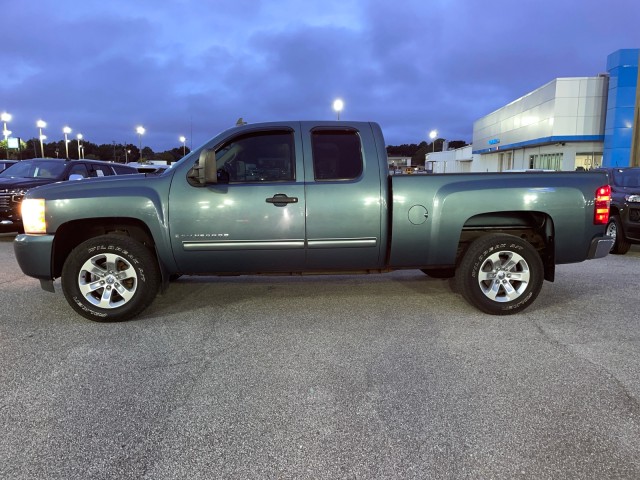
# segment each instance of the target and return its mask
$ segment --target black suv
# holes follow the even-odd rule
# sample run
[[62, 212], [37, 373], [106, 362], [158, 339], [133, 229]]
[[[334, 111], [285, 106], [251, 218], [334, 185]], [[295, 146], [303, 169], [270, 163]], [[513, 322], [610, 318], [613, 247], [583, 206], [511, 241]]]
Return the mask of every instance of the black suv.
[[101, 177], [124, 174], [135, 174], [139, 172], [135, 169], [126, 165], [94, 160], [68, 160], [40, 158], [26, 160], [22, 160], [10, 166], [0, 173], [0, 232], [22, 231], [22, 224], [20, 210], [20, 206], [23, 196], [29, 189], [39, 186], [61, 181], [74, 180], [80, 180], [84, 178]]
[[615, 242], [611, 250], [612, 254], [624, 254], [629, 251], [631, 244], [640, 244], [640, 167], [626, 167], [622, 168], [601, 168], [597, 170], [607, 172], [612, 191], [612, 195], [609, 221], [606, 228], [606, 234], [614, 238]]

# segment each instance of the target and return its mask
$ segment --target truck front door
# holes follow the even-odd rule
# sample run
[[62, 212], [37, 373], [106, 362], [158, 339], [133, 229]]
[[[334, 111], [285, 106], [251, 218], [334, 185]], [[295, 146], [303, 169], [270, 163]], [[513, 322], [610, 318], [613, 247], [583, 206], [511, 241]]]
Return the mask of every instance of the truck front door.
[[228, 175], [228, 183], [220, 183], [204, 187], [194, 186], [180, 179], [174, 179], [169, 202], [172, 246], [177, 264], [182, 271], [196, 273], [248, 273], [301, 271], [305, 266], [305, 202], [303, 181], [297, 182], [296, 175], [303, 179], [302, 144], [299, 134], [293, 128], [282, 126], [241, 133], [216, 148], [216, 165], [223, 176]]

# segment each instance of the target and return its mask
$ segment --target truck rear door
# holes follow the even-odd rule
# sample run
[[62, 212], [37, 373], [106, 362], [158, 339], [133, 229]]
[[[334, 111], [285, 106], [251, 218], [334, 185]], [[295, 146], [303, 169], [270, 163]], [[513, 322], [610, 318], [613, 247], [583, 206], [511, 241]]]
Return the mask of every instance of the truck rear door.
[[302, 122], [306, 191], [306, 211], [307, 269], [323, 271], [354, 269], [358, 270], [379, 268], [384, 261], [383, 222], [386, 227], [386, 207], [382, 199], [382, 180], [372, 127], [367, 123], [357, 123], [346, 126], [337, 122], [319, 126], [310, 122]]

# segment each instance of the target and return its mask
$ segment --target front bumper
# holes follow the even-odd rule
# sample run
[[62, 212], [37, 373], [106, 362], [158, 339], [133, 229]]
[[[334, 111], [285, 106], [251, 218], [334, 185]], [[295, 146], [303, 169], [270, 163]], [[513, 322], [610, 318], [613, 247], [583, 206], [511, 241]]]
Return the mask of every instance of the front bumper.
[[604, 257], [608, 255], [614, 243], [614, 238], [608, 236], [604, 236], [592, 239], [587, 258], [590, 259], [595, 259]]
[[24, 274], [41, 280], [50, 282], [53, 280], [52, 267], [52, 258], [54, 235], [37, 235], [21, 234], [16, 236], [14, 243], [14, 250], [17, 261]]

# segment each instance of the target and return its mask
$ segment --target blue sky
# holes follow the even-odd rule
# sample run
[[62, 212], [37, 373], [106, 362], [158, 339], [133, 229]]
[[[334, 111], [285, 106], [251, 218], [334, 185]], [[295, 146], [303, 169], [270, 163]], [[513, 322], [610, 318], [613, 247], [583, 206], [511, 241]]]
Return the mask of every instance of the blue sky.
[[307, 119], [336, 119], [331, 104], [339, 96], [346, 103], [340, 119], [377, 121], [383, 128], [388, 144], [428, 142], [428, 132], [436, 128], [443, 139], [472, 141], [472, 122], [557, 77], [593, 76], [606, 71], [606, 56], [621, 48], [640, 48], [640, 2], [633, 0], [518, 0], [411, 0], [394, 2], [377, 0], [105, 0], [5, 0], [2, 4], [0, 109], [13, 115], [8, 128], [23, 139], [37, 137], [36, 120], [45, 119], [48, 141], [61, 140], [65, 124], [94, 143], [137, 143], [136, 125], [147, 128], [142, 144], [158, 151], [180, 146], [179, 135], [185, 135], [194, 148], [242, 118], [249, 122]]

